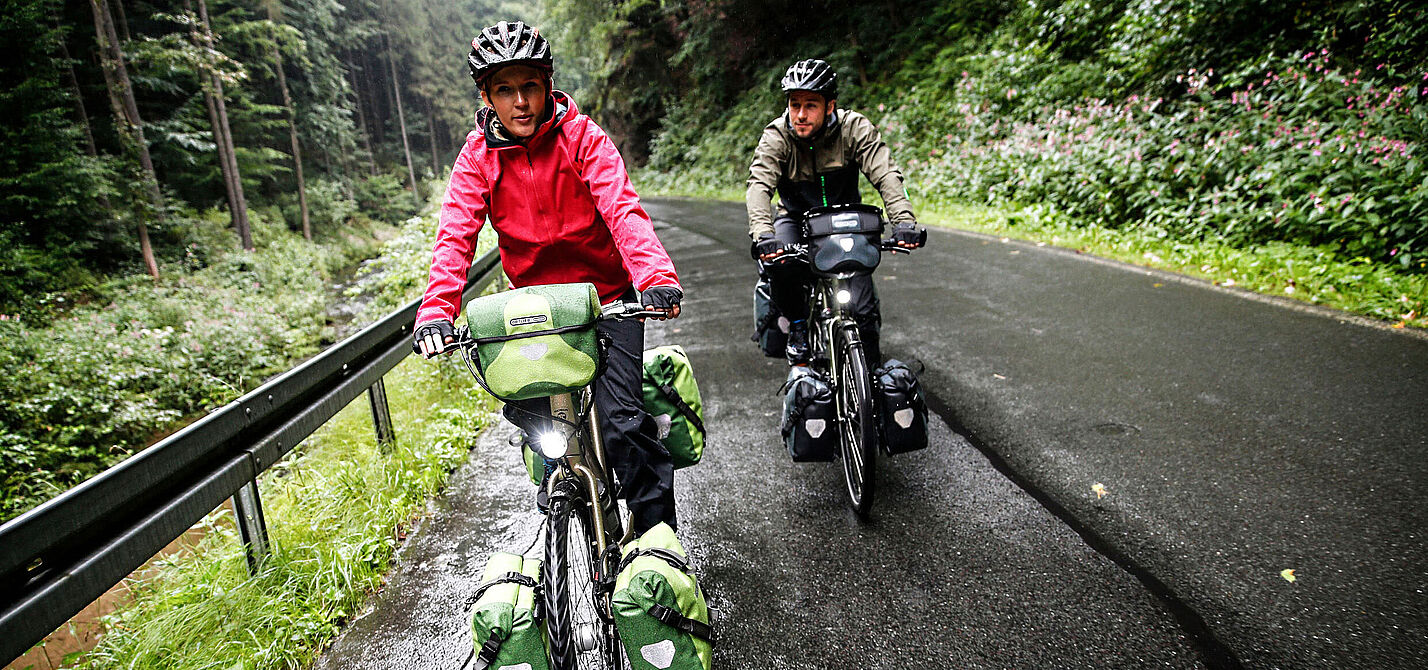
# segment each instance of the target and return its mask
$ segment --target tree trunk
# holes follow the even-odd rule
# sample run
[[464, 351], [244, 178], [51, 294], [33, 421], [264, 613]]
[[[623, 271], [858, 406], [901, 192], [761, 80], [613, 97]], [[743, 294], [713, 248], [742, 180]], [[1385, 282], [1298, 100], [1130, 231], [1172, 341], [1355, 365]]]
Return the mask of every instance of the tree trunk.
[[439, 178], [442, 173], [441, 153], [438, 148], [436, 116], [431, 101], [427, 99], [426, 104], [426, 109], [428, 117], [429, 137], [432, 161], [433, 161], [433, 175]]
[[389, 47], [387, 55], [392, 79], [393, 96], [396, 102], [396, 106], [406, 162], [409, 173], [410, 184], [417, 207], [421, 207], [421, 196], [416, 183], [404, 118], [403, 108], [394, 61]]
[[[224, 140], [213, 89], [213, 78], [206, 69], [202, 69], [199, 75], [219, 163], [220, 171], [224, 184], [226, 198], [235, 230], [241, 228], [237, 216], [240, 209], [234, 176], [231, 170], [227, 144]], [[190, 36], [195, 46], [202, 47], [206, 46], [206, 42], [195, 25], [191, 25]], [[189, 0], [184, 0], [182, 5], [185, 12], [198, 19]]]
[[357, 111], [361, 143], [363, 148], [366, 152], [369, 159], [369, 172], [371, 176], [375, 176], [377, 172], [373, 150], [373, 143], [369, 134], [365, 110], [366, 105], [362, 95], [358, 79], [354, 72], [353, 81], [353, 91], [356, 98], [355, 105]]
[[[226, 146], [226, 165], [232, 184], [237, 210], [233, 213], [233, 220], [239, 234], [241, 247], [250, 252], [255, 249], [246, 207], [246, 200], [241, 181], [241, 174], [236, 159], [235, 145], [232, 139], [231, 128], [228, 118], [224, 92], [221, 80], [216, 73], [209, 72], [209, 76], [213, 89], [213, 100], [216, 107], [217, 125], [215, 131], [218, 139]], [[212, 31], [205, 0], [198, 0], [200, 18], [204, 27], [204, 38], [207, 49], [215, 49]]]
[[[142, 123], [133, 94], [122, 53], [118, 45], [118, 38], [106, 0], [89, 0], [94, 19], [105, 79], [118, 130], [127, 152], [137, 153], [149, 194], [155, 220], [163, 221], [164, 203], [143, 132]], [[148, 273], [157, 280], [159, 272], [147, 230], [146, 213], [140, 208], [138, 222], [141, 253]]]
[[127, 19], [122, 0], [114, 0], [114, 6], [117, 12], [117, 24], [118, 34], [122, 41], [126, 42], [130, 41], [130, 36], [127, 24]]
[[[67, 39], [61, 34], [59, 41], [61, 53], [66, 65], [66, 73], [74, 100], [76, 113], [84, 132], [86, 154], [92, 158], [98, 158], [97, 146], [93, 135], [92, 128], [83, 99], [83, 94], [74, 71], [73, 62], [67, 46]], [[106, 194], [102, 192], [97, 195], [100, 204], [104, 211], [112, 216], [112, 206]], [[56, 25], [60, 24], [56, 19]]]
[[[278, 82], [289, 123], [291, 144], [297, 184], [303, 234], [306, 240], [311, 241], [312, 236], [309, 212], [306, 197], [302, 158], [296, 123], [296, 118], [291, 96], [287, 84], [280, 50], [274, 45], [273, 54]], [[267, 5], [267, 13], [270, 21], [277, 23], [278, 19], [275, 9], [276, 1]]]

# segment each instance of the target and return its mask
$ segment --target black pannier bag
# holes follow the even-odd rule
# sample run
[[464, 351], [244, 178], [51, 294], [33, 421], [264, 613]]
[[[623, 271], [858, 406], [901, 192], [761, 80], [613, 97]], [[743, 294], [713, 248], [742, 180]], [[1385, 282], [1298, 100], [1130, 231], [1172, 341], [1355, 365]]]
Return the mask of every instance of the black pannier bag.
[[817, 275], [858, 274], [869, 274], [879, 265], [881, 256], [880, 237], [884, 226], [880, 209], [867, 205], [840, 205], [832, 207], [811, 209], [806, 220], [805, 236], [808, 244], [810, 269]]
[[783, 387], [785, 393], [783, 420], [781, 432], [793, 462], [829, 461], [833, 459], [838, 441], [834, 395], [826, 380], [816, 373], [807, 372], [789, 379]]
[[879, 424], [884, 452], [891, 454], [898, 454], [922, 449], [928, 446], [928, 420], [925, 396], [917, 376], [903, 363], [896, 359], [891, 359], [874, 371], [874, 384], [878, 404]]
[[785, 349], [789, 327], [789, 320], [781, 314], [772, 300], [770, 283], [767, 278], [761, 277], [755, 287], [754, 296], [755, 324], [755, 332], [752, 338], [759, 346], [765, 356], [781, 358], [785, 357]]

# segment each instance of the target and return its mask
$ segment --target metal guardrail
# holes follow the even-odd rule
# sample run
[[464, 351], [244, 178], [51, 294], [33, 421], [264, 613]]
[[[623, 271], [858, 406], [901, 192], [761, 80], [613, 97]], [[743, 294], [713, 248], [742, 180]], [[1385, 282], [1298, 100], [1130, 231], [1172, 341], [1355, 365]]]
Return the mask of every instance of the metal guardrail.
[[[379, 441], [394, 440], [381, 377], [411, 352], [411, 330], [419, 304], [414, 302], [169, 437], [0, 527], [0, 660], [19, 657], [231, 497], [252, 565], [266, 550], [266, 534], [254, 484], [257, 476], [284, 456], [365, 390], [370, 394]], [[499, 275], [499, 257], [494, 249], [473, 262], [462, 303], [477, 295]]]

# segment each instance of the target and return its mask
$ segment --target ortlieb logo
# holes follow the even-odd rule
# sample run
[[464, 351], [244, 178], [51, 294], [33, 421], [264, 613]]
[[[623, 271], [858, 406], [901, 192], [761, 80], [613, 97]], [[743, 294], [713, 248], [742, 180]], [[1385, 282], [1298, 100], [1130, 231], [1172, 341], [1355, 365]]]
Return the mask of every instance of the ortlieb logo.
[[508, 324], [513, 327], [543, 323], [549, 320], [546, 315], [532, 315], [511, 319]]

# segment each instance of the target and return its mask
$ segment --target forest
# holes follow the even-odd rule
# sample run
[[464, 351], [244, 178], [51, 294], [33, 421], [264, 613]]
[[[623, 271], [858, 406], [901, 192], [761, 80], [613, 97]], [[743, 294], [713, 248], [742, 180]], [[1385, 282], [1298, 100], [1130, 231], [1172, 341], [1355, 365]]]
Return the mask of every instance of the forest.
[[1136, 233], [1187, 247], [1208, 244], [1300, 269], [1274, 287], [1329, 304], [1354, 281], [1384, 285], [1358, 312], [1421, 328], [1428, 289], [1428, 193], [1421, 153], [1428, 122], [1428, 9], [1410, 0], [997, 0], [840, 3], [735, 0], [547, 2], [392, 0], [6, 0], [0, 30], [0, 374], [5, 374], [0, 442], [5, 517], [88, 476], [329, 342], [326, 283], [375, 252], [376, 242], [438, 192], [479, 104], [463, 62], [471, 35], [497, 18], [528, 20], [553, 41], [557, 82], [617, 140], [642, 192], [738, 197], [758, 132], [782, 107], [775, 81], [793, 59], [825, 57], [841, 72], [841, 106], [862, 111], [883, 129], [922, 212], [965, 203], [1003, 208], [1009, 225]]
[[[1337, 294], [1372, 293], [1355, 311], [1403, 328], [1428, 326], [1428, 180], [1422, 155], [1428, 134], [1428, 6], [1415, 0], [880, 0], [865, 2], [748, 0], [4, 0], [0, 19], [0, 378], [0, 521], [12, 518], [254, 387], [335, 340], [328, 305], [343, 295], [332, 287], [369, 260], [380, 288], [369, 309], [392, 309], [420, 292], [435, 226], [433, 205], [480, 102], [463, 61], [477, 29], [501, 18], [529, 21], [554, 43], [556, 83], [615, 138], [642, 194], [739, 198], [759, 131], [784, 107], [776, 81], [792, 61], [817, 56], [840, 71], [840, 106], [861, 111], [880, 127], [902, 169], [919, 217], [964, 207], [1000, 212], [1006, 226], [1094, 236], [1137, 235], [1171, 248], [1228, 250], [1270, 270], [1272, 293], [1333, 305]], [[253, 588], [250, 616], [271, 614], [270, 637], [240, 654], [240, 667], [302, 667], [381, 580], [401, 527], [459, 460], [489, 401], [432, 396], [433, 380], [450, 370], [402, 370], [424, 394], [409, 401], [421, 450], [353, 457], [360, 438], [312, 448], [293, 469], [365, 466], [372, 471], [332, 481], [383, 479], [390, 488], [379, 501], [312, 477], [292, 499], [294, 538], [265, 577], [246, 583], [236, 544], [217, 573], [185, 576], [194, 586], [149, 597], [152, 612], [206, 603], [214, 582]], [[140, 613], [95, 656], [93, 667], [140, 667], [126, 659], [148, 653], [168, 668], [168, 646], [141, 652]], [[224, 646], [226, 602], [201, 623]]]

